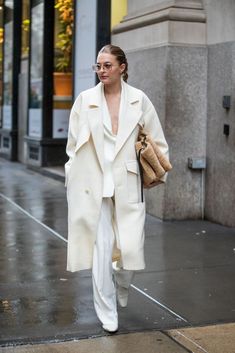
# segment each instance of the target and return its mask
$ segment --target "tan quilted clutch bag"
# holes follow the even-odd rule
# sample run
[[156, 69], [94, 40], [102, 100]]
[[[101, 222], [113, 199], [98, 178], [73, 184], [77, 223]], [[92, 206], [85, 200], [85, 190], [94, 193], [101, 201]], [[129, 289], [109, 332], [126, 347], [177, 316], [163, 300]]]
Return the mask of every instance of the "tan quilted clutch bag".
[[172, 165], [167, 158], [161, 151], [149, 133], [143, 129], [140, 129], [138, 140], [135, 145], [138, 160], [140, 169], [140, 175], [141, 173], [143, 187], [148, 188], [155, 186], [161, 182], [161, 178], [165, 175], [164, 174], [172, 169]]

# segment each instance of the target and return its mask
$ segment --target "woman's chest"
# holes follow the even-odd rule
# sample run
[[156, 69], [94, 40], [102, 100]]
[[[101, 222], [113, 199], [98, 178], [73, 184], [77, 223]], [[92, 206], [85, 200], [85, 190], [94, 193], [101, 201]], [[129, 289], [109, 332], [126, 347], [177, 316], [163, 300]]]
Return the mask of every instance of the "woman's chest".
[[107, 110], [110, 117], [112, 127], [112, 131], [116, 136], [118, 129], [119, 118], [120, 108], [120, 97], [118, 96], [119, 97], [110, 98], [106, 98]]

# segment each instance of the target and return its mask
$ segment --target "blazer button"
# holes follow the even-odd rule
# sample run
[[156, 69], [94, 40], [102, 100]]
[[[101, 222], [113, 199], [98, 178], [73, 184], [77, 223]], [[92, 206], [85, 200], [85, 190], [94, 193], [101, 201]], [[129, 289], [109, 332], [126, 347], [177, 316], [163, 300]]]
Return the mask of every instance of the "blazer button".
[[89, 194], [89, 190], [87, 188], [85, 191], [86, 194]]

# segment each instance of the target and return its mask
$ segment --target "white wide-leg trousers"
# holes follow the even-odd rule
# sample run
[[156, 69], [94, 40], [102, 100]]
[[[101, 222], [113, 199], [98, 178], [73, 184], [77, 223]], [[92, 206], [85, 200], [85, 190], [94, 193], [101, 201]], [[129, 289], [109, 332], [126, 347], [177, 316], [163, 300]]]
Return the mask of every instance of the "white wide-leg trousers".
[[113, 270], [117, 283], [125, 288], [129, 288], [134, 272], [122, 269], [120, 265], [113, 268], [112, 260], [112, 256], [115, 239], [118, 239], [114, 200], [111, 198], [103, 198], [100, 217], [94, 250], [92, 272], [93, 296], [95, 310], [100, 321], [105, 325], [114, 325], [118, 326], [117, 301], [116, 298], [116, 287], [113, 278]]

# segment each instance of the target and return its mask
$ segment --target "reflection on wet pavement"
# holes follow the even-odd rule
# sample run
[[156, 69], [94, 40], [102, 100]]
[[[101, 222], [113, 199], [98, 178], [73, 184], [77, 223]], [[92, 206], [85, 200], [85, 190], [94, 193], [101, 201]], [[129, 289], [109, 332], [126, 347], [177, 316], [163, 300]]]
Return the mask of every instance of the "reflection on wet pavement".
[[[0, 245], [0, 342], [4, 344], [16, 342], [30, 342], [87, 337], [104, 335], [94, 311], [93, 304], [90, 271], [82, 271], [74, 274], [66, 272], [66, 243], [35, 221], [34, 217], [66, 239], [67, 233], [67, 214], [66, 191], [62, 183], [28, 170], [21, 164], [8, 162], [0, 159], [0, 212], [1, 216]], [[161, 222], [148, 215], [146, 227], [146, 270], [136, 273], [134, 284], [153, 299], [157, 300], [173, 310], [189, 322], [184, 322], [133, 288], [130, 292], [130, 300], [127, 309], [119, 309], [120, 332], [125, 332], [152, 329], [178, 328], [186, 325], [232, 321], [235, 317], [235, 286], [234, 282], [235, 268], [235, 230], [203, 221], [169, 222]], [[8, 198], [24, 209], [26, 214], [9, 201]], [[27, 211], [32, 217], [28, 217]]]

